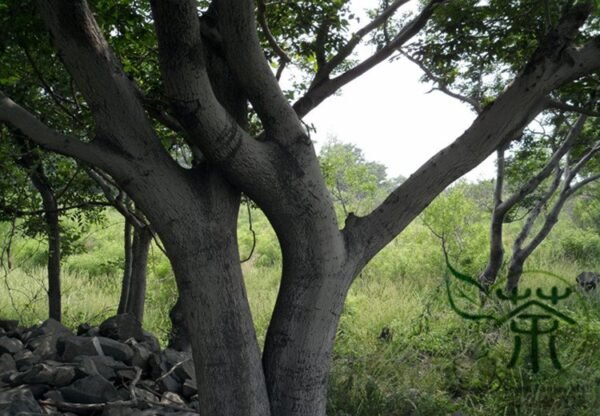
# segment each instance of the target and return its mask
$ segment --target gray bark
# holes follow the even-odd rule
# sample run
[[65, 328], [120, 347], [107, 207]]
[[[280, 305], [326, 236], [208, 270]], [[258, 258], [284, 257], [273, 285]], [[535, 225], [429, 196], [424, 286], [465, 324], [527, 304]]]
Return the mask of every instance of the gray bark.
[[61, 254], [60, 229], [58, 207], [55, 197], [43, 173], [38, 170], [31, 173], [30, 178], [35, 187], [41, 195], [44, 212], [44, 218], [47, 228], [48, 252], [47, 270], [48, 276], [48, 305], [49, 317], [60, 322], [62, 313], [61, 300]]
[[126, 305], [126, 313], [133, 314], [140, 323], [143, 322], [146, 288], [148, 255], [152, 239], [152, 233], [147, 226], [134, 229], [134, 233], [132, 247], [132, 259], [130, 285]]
[[124, 246], [124, 269], [120, 295], [119, 306], [118, 304], [117, 314], [122, 314], [126, 313], [127, 307], [127, 301], [129, 294], [132, 270], [132, 236], [133, 224], [125, 217], [123, 240]]

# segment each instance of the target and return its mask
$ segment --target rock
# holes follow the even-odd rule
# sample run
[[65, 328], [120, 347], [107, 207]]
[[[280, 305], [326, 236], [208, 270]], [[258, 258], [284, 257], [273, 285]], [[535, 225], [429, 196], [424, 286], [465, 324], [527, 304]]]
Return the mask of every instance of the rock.
[[97, 375], [85, 377], [76, 381], [72, 384], [68, 386], [60, 388], [59, 390], [65, 400], [69, 402], [85, 404], [100, 403], [118, 400], [120, 397], [115, 387], [107, 380], [101, 376]]
[[143, 333], [144, 333], [142, 344], [143, 345], [147, 347], [153, 352], [160, 352], [160, 344], [158, 340], [155, 336], [148, 332], [144, 331]]
[[160, 403], [166, 404], [181, 405], [185, 405], [185, 401], [177, 394], [172, 392], [164, 392], [161, 398]]
[[15, 338], [11, 338], [7, 336], [2, 336], [4, 337], [0, 337], [0, 354], [7, 353], [12, 354], [16, 353], [24, 348], [23, 343], [19, 340]]
[[4, 416], [21, 415], [41, 415], [45, 414], [40, 407], [30, 389], [25, 387], [19, 387], [6, 391], [0, 392], [0, 415]]
[[8, 354], [9, 353], [5, 353], [0, 355], [0, 374], [17, 370], [16, 363], [12, 355]]
[[106, 406], [100, 416], [137, 416], [141, 414], [139, 410], [133, 409], [129, 407], [119, 406], [112, 406], [108, 405], [110, 406]]
[[178, 393], [182, 391], [182, 383], [176, 379], [172, 372], [167, 376], [161, 378], [156, 381], [159, 387], [161, 392], [174, 392]]
[[99, 342], [95, 343], [93, 340], [97, 338], [89, 338], [73, 336], [69, 336], [60, 339], [57, 343], [57, 353], [61, 360], [65, 362], [71, 362], [80, 356], [90, 356], [103, 354]]
[[63, 365], [59, 363], [55, 366], [48, 363], [41, 363], [34, 366], [28, 371], [18, 374], [14, 381], [15, 384], [44, 384], [55, 387], [61, 387], [72, 383], [76, 376], [76, 369], [72, 366]]
[[197, 384], [195, 380], [187, 379], [184, 383], [182, 387], [182, 392], [183, 396], [189, 399], [196, 394], [197, 394]]
[[10, 320], [0, 319], [0, 329], [4, 330], [6, 332], [13, 332], [17, 329], [19, 321], [17, 320]]
[[14, 355], [13, 357], [15, 361], [18, 371], [24, 371], [30, 368], [41, 361], [41, 357], [26, 349], [23, 349]]
[[579, 288], [583, 289], [585, 291], [590, 291], [594, 290], [598, 286], [600, 286], [600, 274], [592, 272], [587, 271], [581, 273], [576, 277], [576, 281]]
[[87, 335], [88, 333], [92, 328], [88, 323], [83, 323], [79, 325], [76, 332], [76, 335], [79, 336]]
[[43, 398], [46, 392], [50, 391], [50, 386], [49, 386], [45, 384], [29, 384], [28, 386], [36, 400], [39, 400]]
[[29, 347], [35, 354], [43, 359], [48, 358], [55, 359], [57, 354], [57, 343], [59, 339], [68, 336], [72, 336], [71, 332], [59, 322], [53, 319], [48, 319], [39, 327], [32, 330], [27, 337], [27, 343]]
[[97, 337], [99, 341], [104, 354], [112, 357], [116, 360], [126, 363], [130, 364], [134, 354], [133, 350], [127, 345], [109, 338]]
[[193, 365], [191, 353], [187, 352], [178, 351], [168, 348], [161, 353], [161, 358], [164, 362], [164, 367], [168, 372], [171, 368], [176, 367], [174, 373], [181, 383], [187, 379], [195, 379], [195, 371]]
[[55, 390], [49, 390], [44, 394], [44, 398], [50, 400], [52, 400], [56, 402], [61, 402], [65, 401], [64, 398], [60, 392], [61, 391]]
[[123, 342], [131, 338], [132, 338], [139, 342], [144, 341], [144, 335], [141, 324], [134, 315], [127, 313], [125, 314], [121, 314], [107, 319], [100, 325], [99, 330], [100, 335], [115, 340]]
[[116, 378], [116, 371], [120, 369], [127, 369], [129, 367], [109, 356], [81, 356], [74, 359], [78, 364], [81, 371], [88, 375], [99, 375], [109, 380]]
[[142, 343], [132, 343], [131, 348], [134, 354], [131, 361], [131, 364], [142, 369], [142, 371], [148, 371], [149, 367], [149, 363], [148, 362], [151, 356], [152, 356], [152, 352]]

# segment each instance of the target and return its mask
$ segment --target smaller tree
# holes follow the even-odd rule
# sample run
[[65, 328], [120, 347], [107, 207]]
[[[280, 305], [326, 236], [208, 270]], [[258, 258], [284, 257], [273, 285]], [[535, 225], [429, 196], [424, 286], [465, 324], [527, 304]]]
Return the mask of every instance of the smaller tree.
[[[539, 140], [529, 136], [515, 151], [507, 167], [503, 149], [498, 150], [498, 165], [494, 207], [490, 237], [490, 257], [486, 268], [479, 278], [484, 289], [488, 289], [496, 281], [504, 256], [502, 230], [505, 223], [509, 222], [519, 208], [526, 208], [525, 220], [513, 243], [512, 251], [508, 264], [506, 291], [516, 290], [521, 277], [525, 261], [549, 234], [558, 220], [559, 215], [567, 200], [585, 186], [599, 179], [600, 175], [594, 163], [600, 148], [600, 141], [595, 138], [594, 123], [586, 123], [588, 116], [580, 115], [574, 123], [566, 126], [561, 123], [555, 126], [550, 136], [542, 134]], [[514, 188], [509, 196], [503, 199], [506, 173], [512, 181]], [[544, 149], [555, 149], [548, 160], [544, 160]], [[541, 166], [535, 175], [531, 177], [531, 171], [536, 165]], [[536, 223], [540, 223], [536, 230]]]
[[[60, 156], [44, 154], [17, 132], [10, 132], [4, 128], [1, 133], [11, 139], [2, 141], [2, 151], [0, 155], [4, 169], [0, 177], [0, 187], [2, 191], [0, 199], [0, 219], [14, 221], [19, 217], [22, 221], [24, 233], [27, 237], [46, 236], [48, 247], [47, 258], [48, 296], [49, 317], [59, 321], [62, 317], [61, 286], [61, 260], [76, 249], [72, 243], [77, 239], [77, 234], [87, 223], [99, 221], [102, 217], [100, 208], [108, 204], [98, 198], [98, 190], [81, 169], [77, 169], [75, 162]], [[72, 228], [67, 227], [63, 220], [75, 220], [81, 229], [74, 232]]]
[[326, 184], [330, 191], [334, 201], [338, 203], [342, 211], [342, 218], [346, 218], [351, 212], [357, 215], [363, 215], [368, 212], [385, 197], [389, 182], [385, 166], [379, 163], [366, 161], [362, 150], [352, 144], [342, 143], [333, 138], [321, 148], [319, 156], [320, 163]]

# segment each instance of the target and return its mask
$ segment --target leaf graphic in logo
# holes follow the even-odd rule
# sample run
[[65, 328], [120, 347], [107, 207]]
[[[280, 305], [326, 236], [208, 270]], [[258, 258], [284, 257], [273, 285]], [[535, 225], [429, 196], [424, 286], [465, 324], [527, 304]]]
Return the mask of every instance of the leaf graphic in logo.
[[[463, 318], [471, 320], [492, 320], [498, 322], [497, 318], [490, 314], [480, 314], [476, 313], [476, 309], [480, 309], [480, 305], [477, 299], [477, 293], [484, 293], [483, 288], [477, 280], [458, 271], [452, 267], [447, 260], [446, 263], [451, 275], [446, 277], [446, 283], [448, 299], [451, 307], [457, 314]], [[473, 309], [473, 311], [465, 310], [456, 305], [459, 298], [464, 300], [469, 304], [469, 309]], [[475, 296], [469, 294], [468, 290], [477, 289]]]

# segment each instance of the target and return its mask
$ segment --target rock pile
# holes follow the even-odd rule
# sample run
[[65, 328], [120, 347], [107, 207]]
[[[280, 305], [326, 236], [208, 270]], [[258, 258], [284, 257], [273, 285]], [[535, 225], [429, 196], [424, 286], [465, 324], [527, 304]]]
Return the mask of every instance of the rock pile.
[[129, 416], [155, 415], [176, 416], [198, 415], [198, 407], [196, 381], [191, 354], [166, 348], [162, 352], [156, 338], [143, 330], [133, 316], [125, 314], [110, 318], [97, 327], [82, 324], [75, 334], [55, 320], [50, 319], [38, 326], [30, 328], [20, 328], [17, 321], [0, 320], [0, 416], [33, 415], [70, 415]]

